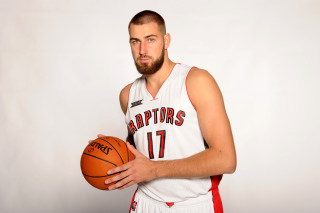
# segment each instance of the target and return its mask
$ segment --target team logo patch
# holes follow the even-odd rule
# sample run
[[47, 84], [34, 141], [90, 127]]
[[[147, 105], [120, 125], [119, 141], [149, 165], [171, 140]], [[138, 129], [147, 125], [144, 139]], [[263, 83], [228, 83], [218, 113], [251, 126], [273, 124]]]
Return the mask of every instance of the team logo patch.
[[141, 100], [136, 101], [132, 103], [131, 102], [131, 107], [130, 108], [140, 105], [142, 105], [142, 103], [143, 99]]
[[132, 205], [132, 209], [131, 207], [132, 211], [134, 211], [136, 210], [137, 203], [135, 200]]

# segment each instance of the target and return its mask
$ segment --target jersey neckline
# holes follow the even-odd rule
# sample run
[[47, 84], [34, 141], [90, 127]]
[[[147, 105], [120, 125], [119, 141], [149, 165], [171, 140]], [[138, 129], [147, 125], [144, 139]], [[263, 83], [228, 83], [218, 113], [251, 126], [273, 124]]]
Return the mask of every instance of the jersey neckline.
[[154, 96], [151, 94], [147, 87], [146, 81], [146, 77], [144, 75], [144, 80], [145, 88], [147, 92], [147, 95], [150, 96], [151, 99], [149, 100], [152, 101], [157, 100], [161, 94], [164, 89], [162, 88], [165, 88], [167, 84], [167, 83], [170, 79], [173, 74], [174, 70], [179, 66], [176, 65], [182, 65], [179, 63], [175, 63], [175, 64], [171, 71], [169, 75], [161, 86], [156, 95]]

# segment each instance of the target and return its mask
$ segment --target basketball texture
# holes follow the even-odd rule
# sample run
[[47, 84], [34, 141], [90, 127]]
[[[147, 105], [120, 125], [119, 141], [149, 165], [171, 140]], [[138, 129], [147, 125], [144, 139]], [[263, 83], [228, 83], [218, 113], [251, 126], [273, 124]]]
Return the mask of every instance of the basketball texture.
[[96, 188], [103, 190], [108, 190], [109, 186], [115, 183], [105, 184], [105, 180], [120, 173], [109, 175], [107, 173], [108, 170], [116, 167], [126, 163], [134, 159], [133, 155], [128, 149], [125, 142], [120, 139], [115, 137], [107, 136], [108, 137], [98, 138], [91, 142], [93, 143], [88, 144], [83, 153], [81, 157], [81, 166], [82, 174], [89, 184]]

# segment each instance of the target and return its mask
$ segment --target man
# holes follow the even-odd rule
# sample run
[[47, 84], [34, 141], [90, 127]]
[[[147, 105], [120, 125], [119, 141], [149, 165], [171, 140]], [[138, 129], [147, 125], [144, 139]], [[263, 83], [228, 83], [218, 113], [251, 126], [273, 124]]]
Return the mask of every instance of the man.
[[146, 213], [159, 212], [173, 212], [177, 213], [196, 212], [223, 212], [218, 186], [223, 174], [234, 172], [236, 167], [236, 154], [230, 124], [225, 109], [222, 96], [218, 86], [213, 77], [205, 70], [173, 62], [168, 58], [168, 50], [171, 40], [170, 34], [167, 34], [163, 18], [158, 14], [152, 11], [142, 11], [133, 17], [129, 24], [130, 45], [137, 70], [143, 75], [132, 83], [126, 86], [120, 93], [120, 104], [125, 115], [129, 131], [127, 147], [135, 156], [135, 160], [110, 170], [108, 175], [122, 171], [122, 173], [106, 180], [105, 183], [118, 182], [108, 188], [112, 190], [126, 188], [134, 184], [138, 184], [138, 188], [132, 200], [130, 212], [142, 212]]

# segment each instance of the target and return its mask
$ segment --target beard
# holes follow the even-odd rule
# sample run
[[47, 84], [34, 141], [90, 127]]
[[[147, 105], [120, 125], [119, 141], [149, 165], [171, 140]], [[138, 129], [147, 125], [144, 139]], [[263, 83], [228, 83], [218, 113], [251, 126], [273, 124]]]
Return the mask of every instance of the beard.
[[139, 73], [143, 75], [151, 75], [157, 72], [162, 66], [164, 62], [165, 48], [163, 48], [160, 56], [154, 60], [155, 61], [150, 64], [146, 63], [141, 63], [140, 64], [139, 59], [143, 58], [147, 58], [151, 59], [153, 58], [146, 55], [142, 55], [137, 58], [137, 60], [135, 60], [135, 65]]

